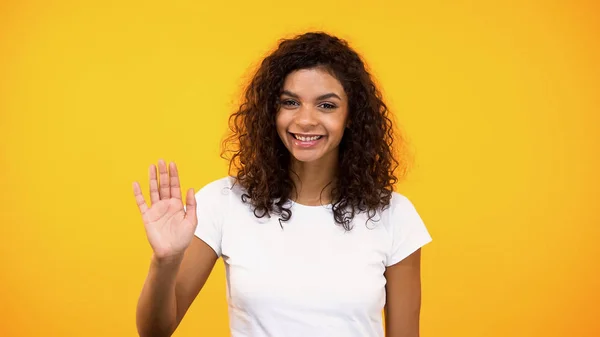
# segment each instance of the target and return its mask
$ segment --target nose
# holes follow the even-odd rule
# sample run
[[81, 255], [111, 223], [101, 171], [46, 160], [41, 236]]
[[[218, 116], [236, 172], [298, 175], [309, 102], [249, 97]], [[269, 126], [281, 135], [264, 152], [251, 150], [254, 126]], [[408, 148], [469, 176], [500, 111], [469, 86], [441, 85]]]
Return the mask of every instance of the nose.
[[316, 117], [317, 112], [315, 108], [305, 105], [300, 107], [295, 115], [295, 122], [298, 126], [303, 127], [309, 127], [317, 125], [317, 115]]

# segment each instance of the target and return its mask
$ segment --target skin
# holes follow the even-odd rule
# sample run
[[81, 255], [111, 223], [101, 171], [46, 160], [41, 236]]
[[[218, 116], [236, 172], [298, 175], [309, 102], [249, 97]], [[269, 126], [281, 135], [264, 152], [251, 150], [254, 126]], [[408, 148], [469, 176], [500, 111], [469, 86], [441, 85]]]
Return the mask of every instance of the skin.
[[421, 302], [421, 285], [420, 270], [421, 250], [419, 249], [406, 258], [396, 264], [386, 268], [384, 275], [387, 281], [386, 288], [386, 305], [384, 309], [386, 333], [386, 337], [419, 337], [419, 331], [420, 312]]
[[176, 165], [171, 163], [168, 171], [165, 162], [161, 159], [158, 163], [158, 176], [155, 164], [149, 167], [149, 178], [151, 207], [148, 206], [141, 192], [139, 183], [133, 183], [134, 195], [143, 220], [148, 240], [153, 250], [149, 271], [139, 298], [136, 313], [137, 330], [141, 337], [160, 337], [171, 336], [183, 318], [189, 307], [207, 280], [219, 256], [204, 242], [193, 235], [197, 224], [196, 205], [193, 188], [187, 191], [185, 212], [182, 201], [179, 177]]
[[[276, 118], [276, 126], [278, 134], [285, 146], [292, 155], [292, 171], [296, 173], [291, 175], [297, 188], [294, 192], [297, 203], [308, 205], [317, 205], [330, 203], [329, 188], [322, 194], [322, 190], [327, 184], [335, 179], [338, 159], [338, 148], [348, 121], [348, 100], [341, 83], [327, 72], [318, 68], [300, 70], [290, 73], [284, 81], [282, 93], [280, 97], [280, 106]], [[298, 141], [292, 134], [307, 136], [323, 136], [314, 147], [306, 148], [297, 145]]]
[[[149, 170], [149, 178], [151, 206], [147, 205], [137, 181], [133, 185], [134, 195], [143, 220], [147, 236], [153, 251], [149, 272], [138, 301], [136, 321], [140, 337], [171, 336], [207, 280], [217, 260], [217, 254], [205, 243], [193, 235], [197, 224], [196, 207], [193, 188], [187, 191], [185, 210], [183, 205], [177, 168], [173, 162], [168, 167], [163, 160], [159, 160], [158, 169], [152, 164]], [[325, 70], [317, 68], [295, 71], [286, 77], [280, 99], [280, 106], [276, 118], [276, 127], [281, 140], [292, 155], [292, 176], [297, 187], [295, 191], [296, 202], [307, 205], [318, 205], [330, 202], [330, 189], [325, 187], [335, 179], [338, 159], [338, 147], [348, 123], [348, 99], [339, 81]], [[385, 270], [387, 297], [385, 309], [386, 337], [418, 337], [421, 296], [420, 273], [420, 250]], [[323, 136], [313, 148], [302, 148], [290, 133]]]

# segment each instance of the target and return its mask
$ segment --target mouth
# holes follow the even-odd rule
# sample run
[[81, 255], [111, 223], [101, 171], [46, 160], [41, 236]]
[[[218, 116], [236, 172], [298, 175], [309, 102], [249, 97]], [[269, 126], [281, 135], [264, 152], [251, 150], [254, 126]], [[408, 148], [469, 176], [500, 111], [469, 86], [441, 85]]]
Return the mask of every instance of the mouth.
[[311, 134], [301, 134], [289, 133], [293, 145], [300, 148], [311, 148], [316, 146], [325, 136], [321, 135]]
[[305, 134], [290, 133], [290, 135], [297, 140], [305, 142], [314, 141], [321, 139], [323, 136], [324, 135]]

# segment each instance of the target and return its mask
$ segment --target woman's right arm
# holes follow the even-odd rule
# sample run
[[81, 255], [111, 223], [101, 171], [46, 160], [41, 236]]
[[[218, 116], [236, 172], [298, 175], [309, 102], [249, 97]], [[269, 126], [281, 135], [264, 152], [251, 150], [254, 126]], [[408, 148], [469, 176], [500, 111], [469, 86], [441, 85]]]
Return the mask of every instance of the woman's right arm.
[[203, 241], [198, 238], [194, 238], [182, 257], [164, 258], [152, 257], [149, 271], [138, 302], [136, 319], [138, 332], [141, 337], [164, 337], [171, 336], [183, 318], [195, 298], [202, 288], [209, 276], [218, 257], [214, 251]]
[[175, 163], [170, 163], [168, 170], [165, 161], [159, 159], [157, 175], [155, 164], [149, 167], [150, 206], [146, 203], [139, 184], [135, 181], [133, 188], [136, 202], [142, 216], [147, 237], [153, 251], [149, 271], [140, 295], [136, 311], [136, 323], [139, 335], [143, 337], [170, 337], [181, 321], [185, 313], [205, 283], [218, 257], [216, 252], [207, 244], [194, 235], [198, 222], [194, 189], [189, 189], [186, 194], [186, 207], [183, 206], [178, 172]]

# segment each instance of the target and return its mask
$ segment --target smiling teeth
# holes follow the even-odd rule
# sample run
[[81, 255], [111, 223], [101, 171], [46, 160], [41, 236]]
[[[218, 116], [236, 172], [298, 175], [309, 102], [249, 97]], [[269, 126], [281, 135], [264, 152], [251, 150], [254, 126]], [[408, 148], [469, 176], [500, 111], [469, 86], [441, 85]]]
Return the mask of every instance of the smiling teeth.
[[307, 137], [296, 135], [294, 133], [294, 137], [299, 140], [304, 141], [313, 141], [318, 139], [322, 137], [320, 136], [313, 136]]

